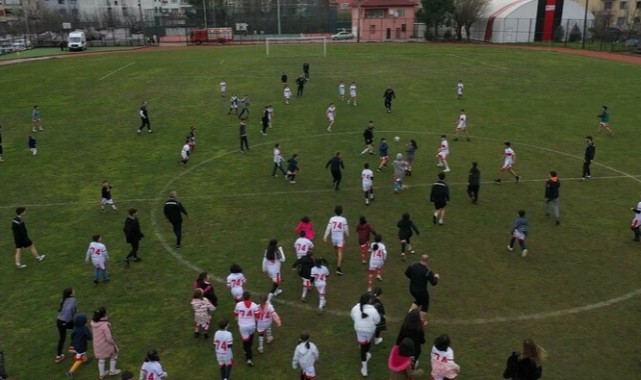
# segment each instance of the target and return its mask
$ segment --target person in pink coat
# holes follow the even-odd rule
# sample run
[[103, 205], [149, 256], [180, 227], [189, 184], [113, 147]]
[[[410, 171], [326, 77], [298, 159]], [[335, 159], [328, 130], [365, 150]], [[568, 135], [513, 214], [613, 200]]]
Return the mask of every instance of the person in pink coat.
[[[108, 320], [107, 311], [105, 307], [101, 307], [94, 311], [91, 324], [93, 337], [93, 348], [96, 359], [98, 359], [99, 379], [102, 380], [109, 376], [117, 375], [122, 371], [116, 368], [119, 350], [112, 332], [111, 325]], [[108, 371], [104, 370], [107, 358], [110, 362]]]
[[313, 228], [313, 225], [310, 220], [311, 219], [307, 216], [303, 216], [300, 221], [296, 227], [295, 231], [296, 235], [300, 235], [300, 231], [305, 231], [305, 237], [313, 242], [315, 235]]
[[394, 345], [391, 351], [388, 361], [388, 367], [391, 371], [389, 380], [403, 380], [414, 379], [424, 374], [424, 369], [412, 369], [412, 359], [415, 355], [414, 344], [410, 338], [404, 338], [399, 345]]

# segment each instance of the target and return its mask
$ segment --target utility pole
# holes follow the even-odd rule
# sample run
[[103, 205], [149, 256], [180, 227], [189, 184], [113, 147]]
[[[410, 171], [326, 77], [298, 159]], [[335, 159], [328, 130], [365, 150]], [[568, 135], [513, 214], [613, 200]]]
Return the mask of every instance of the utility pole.
[[586, 32], [587, 24], [587, 18], [588, 10], [589, 0], [586, 0], [585, 8], [584, 13], [583, 28], [582, 45], [582, 49], [585, 49]]
[[361, 22], [361, 0], [358, 0], [357, 3], [357, 43], [360, 43]]
[[203, 0], [203, 6], [204, 24], [204, 28], [207, 29], [208, 25], [207, 17], [207, 13], [206, 0]]
[[277, 29], [278, 35], [281, 35], [281, 11], [280, 0], [277, 0]]

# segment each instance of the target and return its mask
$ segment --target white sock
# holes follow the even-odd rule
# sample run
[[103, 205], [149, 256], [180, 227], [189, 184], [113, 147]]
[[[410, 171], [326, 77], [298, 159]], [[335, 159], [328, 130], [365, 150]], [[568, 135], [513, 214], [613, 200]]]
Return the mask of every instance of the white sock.
[[98, 362], [99, 375], [102, 376], [106, 375], [105, 374], [105, 366], [106, 360], [104, 359], [99, 359]]
[[303, 288], [302, 294], [302, 298], [306, 298], [308, 291], [308, 289], [307, 288]]
[[259, 336], [258, 347], [261, 348], [263, 347], [264, 343], [264, 336]]
[[114, 357], [110, 359], [110, 371], [115, 371], [116, 369], [117, 362], [117, 358], [115, 357]]

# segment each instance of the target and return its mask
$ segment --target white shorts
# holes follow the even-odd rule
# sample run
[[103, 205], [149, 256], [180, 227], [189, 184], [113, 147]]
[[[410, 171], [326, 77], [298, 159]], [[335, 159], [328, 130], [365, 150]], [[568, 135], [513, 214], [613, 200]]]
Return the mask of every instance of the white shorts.
[[338, 249], [342, 249], [344, 246], [344, 237], [342, 236], [340, 237], [332, 237], [332, 243], [334, 247]]
[[302, 280], [303, 287], [306, 289], [310, 289], [312, 287], [312, 283], [310, 279], [301, 278]]
[[343, 96], [344, 94], [345, 96], [345, 90], [343, 89], [339, 89], [339, 95]]
[[272, 324], [272, 320], [271, 318], [267, 320], [259, 320], [257, 324], [257, 330], [259, 334], [264, 333], [266, 330], [271, 329]]
[[268, 270], [267, 274], [272, 281], [273, 283], [280, 284], [281, 282], [281, 273], [279, 272], [273, 272]]
[[371, 190], [373, 186], [373, 184], [371, 183], [363, 183], [362, 186], [364, 192], [367, 192]]
[[456, 130], [457, 130], [461, 131], [466, 130], [466, 125], [457, 125]]
[[336, 118], [332, 115], [327, 115], [328, 120], [331, 122], [333, 122], [335, 119]]
[[239, 330], [242, 340], [245, 341], [249, 340], [250, 336], [255, 333], [256, 329], [256, 325], [248, 325], [246, 326], [242, 325], [244, 326], [239, 326]]
[[189, 155], [184, 153], [181, 153], [181, 156], [183, 160], [187, 161], [189, 159]]
[[231, 350], [229, 350], [225, 353], [216, 353], [216, 357], [219, 365], [222, 366], [231, 366], [233, 363], [233, 354]]
[[242, 297], [244, 290], [242, 287], [232, 287], [231, 289], [231, 293], [235, 301], [239, 301], [243, 298]]
[[384, 264], [384, 262], [380, 262], [374, 261], [375, 262], [370, 261], [369, 267], [369, 271], [375, 271], [383, 268]]
[[503, 165], [502, 168], [502, 170], [507, 170], [512, 168], [512, 166], [513, 162], [510, 160], [506, 160]]
[[609, 125], [609, 123], [605, 122], [601, 122], [599, 123], [600, 127], [608, 127]]
[[350, 96], [352, 97], [356, 97], [357, 95], [358, 94], [354, 91], [350, 91]]
[[366, 344], [370, 342], [374, 336], [375, 332], [373, 331], [370, 332], [356, 331], [357, 339], [360, 345]]
[[314, 284], [320, 296], [321, 295], [325, 295], [326, 291], [326, 282], [324, 281], [315, 281]]
[[516, 230], [515, 229], [512, 233], [512, 237], [519, 240], [525, 240], [526, 238], [525, 234], [523, 232]]
[[447, 160], [449, 154], [447, 153], [449, 152], [442, 151], [437, 153], [437, 157], [441, 158], [439, 159]]
[[113, 205], [114, 203], [113, 199], [110, 199], [102, 198], [101, 203], [101, 205]]

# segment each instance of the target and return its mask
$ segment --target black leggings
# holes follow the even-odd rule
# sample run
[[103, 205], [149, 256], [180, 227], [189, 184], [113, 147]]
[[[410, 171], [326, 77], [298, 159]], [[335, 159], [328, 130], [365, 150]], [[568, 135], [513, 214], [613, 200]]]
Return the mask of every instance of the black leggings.
[[367, 353], [370, 351], [371, 343], [367, 343], [365, 344], [361, 344], [360, 347], [360, 353], [362, 363], [367, 361]]
[[228, 379], [231, 377], [231, 373], [232, 367], [231, 365], [223, 365], [225, 366], [221, 366], [220, 369], [221, 379]]
[[243, 348], [245, 355], [246, 360], [252, 360], [253, 356], [252, 349], [254, 334], [252, 334], [247, 341], [243, 341]]
[[66, 339], [67, 328], [68, 329], [72, 328], [73, 326], [72, 322], [68, 322], [62, 321], [58, 319], [56, 323], [59, 335], [59, 338], [57, 348], [57, 356], [61, 356]]

